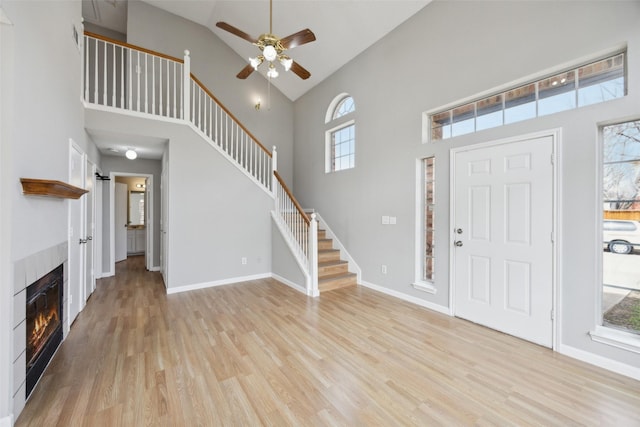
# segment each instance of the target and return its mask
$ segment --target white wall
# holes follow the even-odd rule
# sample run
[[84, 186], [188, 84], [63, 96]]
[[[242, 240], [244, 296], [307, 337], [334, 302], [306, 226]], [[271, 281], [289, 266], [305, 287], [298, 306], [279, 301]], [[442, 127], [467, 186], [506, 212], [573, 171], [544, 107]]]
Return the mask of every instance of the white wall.
[[[242, 58], [232, 50], [207, 28], [142, 2], [131, 0], [128, 7], [127, 42], [179, 58], [183, 58], [185, 49], [190, 51], [192, 73], [214, 94], [265, 147], [277, 146], [279, 171], [288, 184], [292, 183], [293, 133], [293, 104], [274, 87], [271, 87], [271, 111], [265, 108], [267, 96], [267, 81], [258, 73], [254, 73], [245, 80], [239, 80], [235, 76], [246, 64], [246, 58]], [[256, 111], [254, 107], [257, 98], [262, 98], [263, 109]]]
[[[1, 7], [14, 26], [2, 26], [2, 102], [2, 225], [2, 290], [13, 289], [13, 273], [3, 271], [17, 260], [67, 241], [68, 231], [68, 202], [59, 198], [23, 196], [19, 178], [26, 177], [68, 181], [69, 139], [73, 139], [89, 156], [93, 162], [99, 164], [100, 159], [96, 148], [85, 134], [83, 124], [83, 110], [80, 103], [80, 54], [72, 38], [72, 27], [81, 25], [81, 3], [76, 1], [13, 1], [3, 0]], [[1, 338], [9, 353], [13, 354], [12, 341], [4, 339], [13, 324], [11, 299], [6, 299], [3, 292], [0, 308]], [[12, 368], [7, 366], [3, 349], [0, 372], [0, 421], [10, 415], [13, 410], [7, 400], [8, 386], [6, 375]], [[79, 284], [69, 284], [75, 289]], [[8, 225], [11, 231], [5, 234]]]
[[[216, 283], [260, 275], [269, 275], [271, 271], [271, 221], [270, 212], [273, 208], [273, 198], [257, 185], [191, 130], [187, 129], [190, 133], [185, 132], [170, 140], [169, 145], [169, 252], [168, 256], [169, 288], [182, 288]], [[247, 264], [241, 264], [242, 257], [247, 258]]]
[[[562, 128], [561, 165], [561, 273], [559, 284], [561, 303], [561, 344], [606, 357], [638, 368], [640, 364], [636, 354], [592, 342], [586, 333], [593, 329], [597, 311], [596, 296], [601, 285], [595, 274], [600, 237], [597, 233], [597, 128], [599, 122], [640, 115], [640, 82], [636, 71], [640, 66], [640, 2], [485, 2], [434, 2], [301, 98], [295, 104], [294, 192], [304, 207], [317, 209], [362, 268], [364, 281], [445, 307], [449, 297], [449, 149], [552, 128]], [[422, 116], [425, 112], [499, 86], [618, 47], [628, 43], [629, 95], [625, 98], [431, 144], [422, 144]], [[436, 295], [416, 291], [410, 285], [414, 280], [415, 236], [416, 159], [436, 156]], [[331, 99], [343, 91], [354, 96], [356, 107], [356, 169], [332, 174], [324, 174], [324, 116]], [[381, 225], [381, 215], [397, 216], [397, 226]], [[388, 274], [381, 275], [381, 264], [388, 265]]]

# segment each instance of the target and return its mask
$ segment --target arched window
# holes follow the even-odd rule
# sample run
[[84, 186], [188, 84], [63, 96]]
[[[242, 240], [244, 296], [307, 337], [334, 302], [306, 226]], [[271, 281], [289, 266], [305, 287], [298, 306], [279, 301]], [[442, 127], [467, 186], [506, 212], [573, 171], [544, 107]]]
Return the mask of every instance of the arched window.
[[350, 95], [343, 93], [334, 98], [329, 107], [325, 118], [325, 122], [329, 128], [326, 132], [325, 140], [326, 164], [325, 169], [326, 173], [349, 169], [355, 167], [355, 121], [353, 117], [355, 110], [355, 104], [353, 99]]

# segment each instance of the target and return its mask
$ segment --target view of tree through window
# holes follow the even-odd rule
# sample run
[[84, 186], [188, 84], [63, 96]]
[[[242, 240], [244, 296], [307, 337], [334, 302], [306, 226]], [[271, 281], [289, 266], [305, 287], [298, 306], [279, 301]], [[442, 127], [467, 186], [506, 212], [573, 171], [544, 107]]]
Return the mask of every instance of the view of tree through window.
[[603, 325], [640, 334], [640, 120], [603, 127], [603, 171], [602, 175], [603, 207], [603, 305]]

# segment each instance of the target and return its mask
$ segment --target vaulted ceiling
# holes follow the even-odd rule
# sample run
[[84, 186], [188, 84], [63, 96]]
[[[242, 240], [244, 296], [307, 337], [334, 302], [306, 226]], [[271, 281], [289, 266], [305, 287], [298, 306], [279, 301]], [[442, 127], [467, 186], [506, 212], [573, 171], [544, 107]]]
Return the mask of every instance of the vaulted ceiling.
[[[309, 27], [314, 33], [317, 40], [286, 52], [297, 62], [311, 72], [311, 77], [305, 81], [290, 72], [286, 73], [280, 68], [280, 76], [271, 82], [291, 100], [295, 100], [319, 83], [428, 4], [430, 0], [273, 0], [273, 33], [280, 38]], [[269, 0], [144, 0], [149, 4], [207, 27], [219, 37], [245, 60], [256, 55], [258, 49], [246, 41], [216, 27], [216, 22], [224, 21], [256, 38], [269, 30]], [[83, 14], [86, 21], [126, 34], [126, 18], [127, 0], [83, 0]], [[265, 75], [267, 68], [263, 65], [259, 71]]]

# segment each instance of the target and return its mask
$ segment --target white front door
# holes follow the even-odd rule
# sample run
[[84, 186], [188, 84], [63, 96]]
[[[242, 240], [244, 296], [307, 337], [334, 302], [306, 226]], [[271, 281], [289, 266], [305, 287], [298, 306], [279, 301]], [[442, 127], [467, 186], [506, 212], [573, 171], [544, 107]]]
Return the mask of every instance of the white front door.
[[128, 189], [127, 184], [115, 182], [114, 208], [115, 214], [114, 222], [115, 258], [115, 263], [127, 259], [127, 228], [128, 224], [127, 209]]
[[552, 347], [553, 267], [553, 136], [549, 135], [493, 145], [452, 151], [453, 159], [452, 175], [454, 262], [453, 274], [454, 312], [457, 316], [548, 347]]

